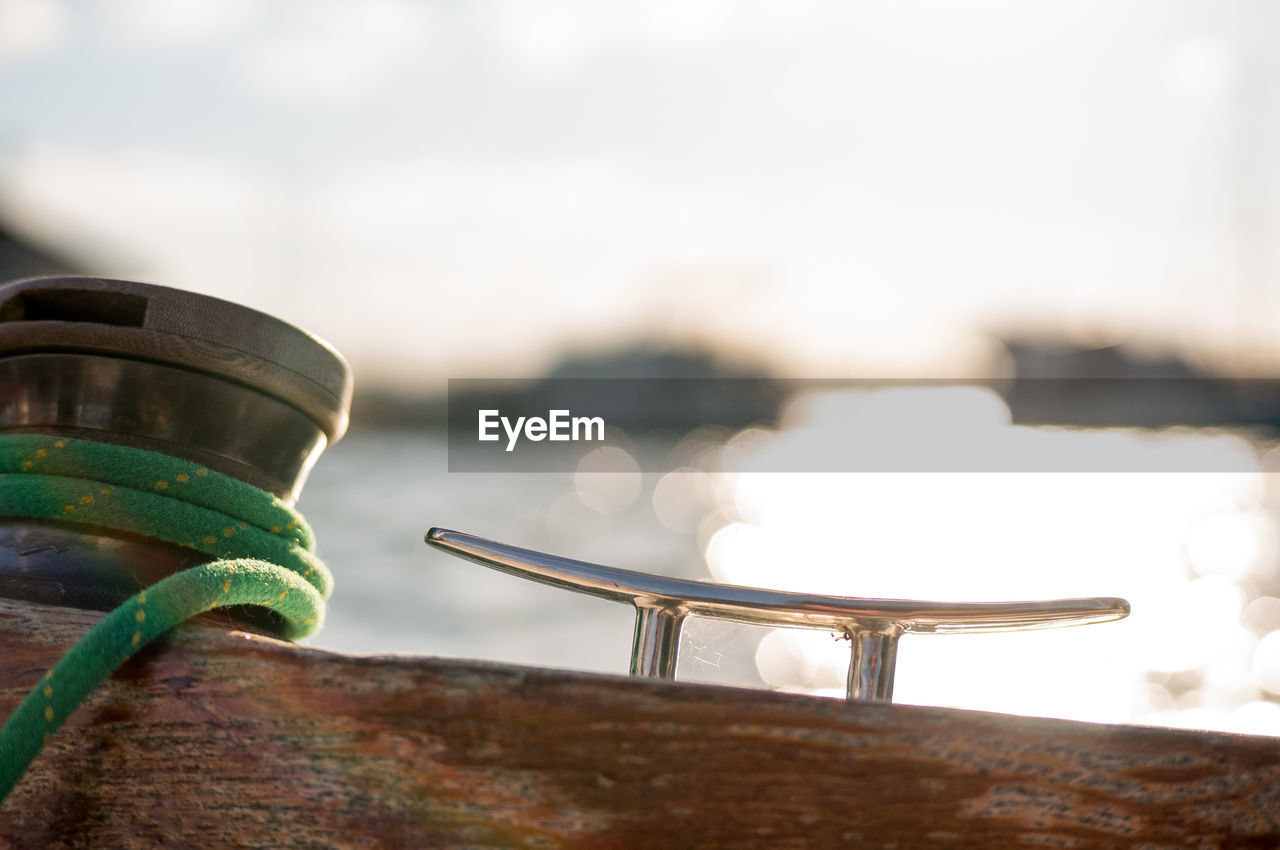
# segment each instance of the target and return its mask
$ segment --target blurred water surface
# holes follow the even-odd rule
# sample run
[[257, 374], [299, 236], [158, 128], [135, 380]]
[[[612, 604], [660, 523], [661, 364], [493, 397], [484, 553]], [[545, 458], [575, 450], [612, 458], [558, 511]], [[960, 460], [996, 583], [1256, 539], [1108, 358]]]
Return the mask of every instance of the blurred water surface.
[[[1252, 473], [1031, 473], [735, 474], [687, 466], [670, 472], [621, 475], [448, 473], [445, 437], [408, 431], [355, 431], [322, 457], [300, 503], [338, 580], [327, 624], [312, 644], [348, 652], [422, 654], [625, 674], [633, 622], [630, 608], [509, 577], [431, 550], [422, 540], [429, 526], [443, 526], [586, 560], [664, 574], [852, 596], [988, 600], [1120, 594], [1133, 602], [1134, 616], [1123, 622], [1073, 629], [1003, 635], [909, 637], [899, 653], [898, 701], [1107, 722], [1141, 722], [1280, 735], [1280, 599], [1276, 598], [1277, 489], [1267, 446], [1218, 432], [1179, 432], [1195, 452], [1216, 448], [1252, 458]], [[687, 622], [679, 669], [680, 678], [829, 695], [840, 694], [848, 646], [828, 634], [695, 621]], [[731, 451], [784, 446], [790, 433], [752, 429], [729, 440]], [[1115, 433], [1135, 451], [1168, 447], [1168, 436]], [[1096, 432], [1054, 432], [1062, 442], [1099, 440]]]
[[[632, 623], [630, 609], [509, 577], [445, 555], [426, 546], [422, 538], [430, 526], [450, 527], [510, 542], [657, 572], [689, 572], [696, 553], [689, 538], [665, 530], [642, 503], [612, 516], [588, 509], [575, 497], [573, 474], [448, 474], [446, 443], [442, 437], [397, 431], [355, 432], [326, 453], [312, 476], [300, 505], [317, 532], [321, 554], [334, 571], [337, 586], [325, 628], [311, 641], [316, 645], [359, 653], [413, 653], [496, 660], [608, 672], [626, 672]], [[564, 501], [578, 503], [569, 517]]]

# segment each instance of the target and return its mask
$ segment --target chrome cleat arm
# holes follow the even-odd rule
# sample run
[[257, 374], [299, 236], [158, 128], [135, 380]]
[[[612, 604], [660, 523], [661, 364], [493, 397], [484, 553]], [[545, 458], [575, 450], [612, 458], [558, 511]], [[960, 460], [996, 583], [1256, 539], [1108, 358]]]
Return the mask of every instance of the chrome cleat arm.
[[933, 602], [897, 599], [866, 599], [798, 593], [680, 579], [615, 568], [530, 550], [447, 529], [431, 528], [425, 538], [428, 544], [457, 556], [509, 574], [569, 590], [633, 605], [637, 613], [630, 668], [631, 675], [674, 680], [682, 621], [686, 616], [695, 615], [754, 624], [834, 630], [849, 637], [852, 646], [846, 698], [891, 701], [898, 638], [905, 633], [922, 634], [1021, 630], [1096, 623], [1125, 618], [1130, 610], [1127, 600], [1105, 597], [1023, 602]]

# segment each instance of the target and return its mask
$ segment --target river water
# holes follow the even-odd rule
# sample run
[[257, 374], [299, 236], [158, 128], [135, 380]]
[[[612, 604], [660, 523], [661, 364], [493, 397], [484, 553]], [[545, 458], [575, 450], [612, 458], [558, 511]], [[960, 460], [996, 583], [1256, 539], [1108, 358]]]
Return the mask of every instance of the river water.
[[573, 474], [527, 474], [447, 473], [446, 443], [442, 437], [397, 431], [355, 432], [325, 453], [313, 473], [299, 506], [315, 529], [321, 554], [334, 572], [336, 587], [325, 628], [310, 641], [313, 645], [358, 653], [404, 653], [462, 657], [606, 672], [626, 673], [633, 617], [629, 608], [509, 577], [430, 549], [422, 538], [429, 527], [440, 526], [575, 557], [656, 572], [691, 575], [697, 572], [696, 538], [664, 528], [641, 499], [619, 513], [607, 514], [577, 505]]
[[[349, 653], [431, 655], [625, 674], [634, 616], [628, 607], [527, 582], [445, 555], [422, 542], [428, 527], [441, 526], [585, 560], [656, 573], [844, 595], [987, 600], [1119, 595], [1133, 602], [1134, 615], [1122, 623], [1010, 635], [908, 637], [899, 654], [897, 697], [900, 701], [1109, 722], [1138, 722], [1280, 735], [1280, 599], [1276, 599], [1276, 474], [1267, 473], [1258, 447], [1259, 470], [1252, 474], [840, 475], [719, 475], [691, 469], [677, 475], [638, 472], [623, 481], [564, 473], [449, 473], [443, 435], [390, 430], [355, 431], [322, 456], [299, 502], [337, 579], [326, 626], [309, 643]], [[829, 635], [694, 621], [687, 624], [678, 671], [681, 678], [830, 695], [839, 693], [847, 649]]]

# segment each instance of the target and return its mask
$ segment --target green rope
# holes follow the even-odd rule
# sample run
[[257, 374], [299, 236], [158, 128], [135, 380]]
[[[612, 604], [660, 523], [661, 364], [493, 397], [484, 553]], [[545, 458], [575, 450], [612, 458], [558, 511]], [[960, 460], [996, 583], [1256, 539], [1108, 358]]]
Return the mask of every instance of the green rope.
[[96, 625], [47, 672], [0, 729], [0, 801], [7, 795], [50, 736], [113, 670], [153, 639], [198, 614], [223, 606], [252, 605], [270, 608], [282, 617], [284, 637], [301, 638], [320, 628], [332, 580], [328, 569], [314, 554], [314, 537], [302, 516], [270, 494], [238, 480], [162, 454], [120, 446], [50, 436], [0, 434], [0, 516], [61, 520], [69, 523], [132, 532], [188, 547], [221, 559], [172, 575], [133, 596]]

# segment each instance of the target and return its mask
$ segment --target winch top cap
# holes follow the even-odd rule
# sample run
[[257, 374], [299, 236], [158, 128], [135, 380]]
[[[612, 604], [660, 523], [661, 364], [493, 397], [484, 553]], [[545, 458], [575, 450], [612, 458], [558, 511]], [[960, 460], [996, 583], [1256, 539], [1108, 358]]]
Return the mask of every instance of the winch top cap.
[[333, 347], [308, 332], [259, 311], [214, 297], [151, 284], [83, 276], [42, 276], [0, 284], [0, 358], [36, 352], [80, 353], [124, 358], [173, 366], [234, 381], [284, 401], [312, 419], [332, 443], [341, 437], [347, 427], [353, 384], [349, 365]]

